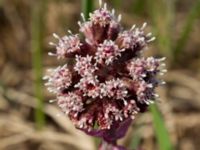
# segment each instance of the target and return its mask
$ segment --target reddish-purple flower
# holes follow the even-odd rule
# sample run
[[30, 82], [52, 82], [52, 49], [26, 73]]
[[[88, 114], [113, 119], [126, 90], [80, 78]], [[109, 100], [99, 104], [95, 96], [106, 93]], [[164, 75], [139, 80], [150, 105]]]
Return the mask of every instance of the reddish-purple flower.
[[[142, 52], [155, 37], [151, 37], [151, 33], [145, 35], [144, 30], [146, 23], [140, 28], [134, 26], [129, 30], [122, 30], [120, 23], [121, 17], [121, 14], [116, 19], [114, 11], [109, 11], [105, 3], [104, 6], [90, 14], [89, 22], [88, 20], [87, 22], [82, 14], [83, 22], [78, 22], [80, 28], [80, 32], [85, 36], [82, 38], [77, 34], [73, 35], [70, 31], [70, 35], [59, 37], [55, 34], [54, 35], [58, 40], [58, 44], [50, 43], [56, 46], [56, 53], [49, 53], [60, 59], [66, 59], [71, 58], [71, 63], [50, 71], [48, 75], [44, 78], [49, 81], [45, 84], [48, 86], [48, 90], [56, 94], [57, 104], [61, 109], [71, 120], [76, 127], [90, 135], [101, 137], [107, 142], [108, 147], [113, 147], [112, 150], [116, 150], [125, 149], [116, 145], [116, 140], [124, 136], [131, 122], [137, 113], [145, 111], [149, 104], [154, 102], [154, 100], [159, 96], [155, 93], [155, 89], [158, 85], [164, 83], [155, 76], [164, 72], [162, 61], [165, 59], [159, 59], [152, 57], [142, 58]], [[105, 144], [101, 143], [100, 150], [104, 150]]]

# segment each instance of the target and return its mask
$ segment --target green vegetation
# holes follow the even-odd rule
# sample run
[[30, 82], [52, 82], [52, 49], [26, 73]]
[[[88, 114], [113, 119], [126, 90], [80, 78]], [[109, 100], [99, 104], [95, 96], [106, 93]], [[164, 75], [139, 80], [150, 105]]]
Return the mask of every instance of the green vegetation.
[[156, 42], [160, 51], [160, 53], [168, 57], [168, 59], [171, 59], [173, 55], [172, 42], [172, 35], [174, 28], [173, 29], [174, 17], [174, 0], [167, 1], [155, 0], [155, 2], [153, 2], [150, 0], [148, 0], [148, 8], [147, 8], [150, 15], [150, 19], [152, 20], [154, 33], [155, 34], [157, 39]]
[[35, 93], [37, 101], [37, 108], [35, 112], [35, 116], [36, 126], [39, 130], [40, 129], [44, 126], [45, 122], [45, 117], [43, 111], [44, 104], [43, 100], [44, 100], [43, 94], [42, 71], [42, 55], [43, 43], [44, 23], [44, 18], [46, 1], [45, 0], [39, 1], [39, 0], [33, 2], [32, 12], [31, 25], [31, 33], [32, 39], [31, 43], [32, 55], [32, 62], [35, 78]]
[[154, 104], [150, 106], [150, 110], [153, 117], [153, 123], [155, 132], [158, 142], [159, 146], [159, 150], [173, 150], [173, 147], [171, 142], [170, 139], [168, 132], [165, 126], [165, 124], [160, 112], [159, 111], [156, 104]]
[[189, 38], [189, 36], [193, 28], [193, 26], [197, 17], [200, 17], [200, 0], [197, 0], [193, 5], [193, 6], [190, 11], [188, 15], [183, 28], [180, 36], [175, 47], [174, 52], [173, 59], [175, 63], [181, 53], [183, 51], [186, 44]]
[[89, 17], [89, 13], [92, 12], [93, 8], [93, 0], [83, 0], [82, 5], [82, 11], [84, 14], [86, 19], [90, 18]]

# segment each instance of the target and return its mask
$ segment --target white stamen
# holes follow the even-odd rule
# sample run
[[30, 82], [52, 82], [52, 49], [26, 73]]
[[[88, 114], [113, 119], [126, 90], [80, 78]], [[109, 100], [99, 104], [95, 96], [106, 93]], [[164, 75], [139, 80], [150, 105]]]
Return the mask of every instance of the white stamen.
[[111, 13], [114, 15], [115, 14], [115, 10], [113, 8]]
[[160, 61], [162, 61], [166, 60], [166, 57], [163, 57], [158, 60]]
[[118, 16], [118, 22], [120, 22], [122, 18], [122, 15], [120, 13]]
[[[77, 117], [78, 115], [78, 113], [76, 113], [72, 116]], [[68, 113], [69, 113], [69, 112], [68, 111]]]
[[48, 55], [51, 56], [56, 56], [56, 54], [51, 52], [48, 52]]
[[131, 31], [135, 29], [136, 25], [135, 24], [131, 27]]
[[149, 101], [145, 101], [145, 102], [148, 106], [150, 104]]
[[102, 4], [102, 0], [99, 0], [99, 5], [101, 8]]
[[92, 13], [89, 13], [89, 17], [91, 18], [92, 17]]
[[132, 114], [131, 119], [134, 120], [135, 118], [134, 114], [133, 116]]
[[155, 97], [158, 98], [159, 98], [159, 95], [158, 94], [154, 94]]
[[160, 81], [162, 82], [159, 84], [163, 85], [167, 83], [165, 81]]
[[153, 88], [153, 85], [152, 84], [148, 84], [147, 87], [149, 88]]
[[163, 69], [162, 71], [161, 69], [161, 72], [166, 73], [167, 71], [167, 69]]
[[165, 74], [162, 72], [160, 72], [159, 75], [163, 76]]
[[78, 23], [79, 27], [81, 27], [81, 22], [80, 21], [76, 22]]
[[157, 37], [152, 37], [152, 38], [147, 41], [147, 42], [151, 42], [155, 40], [156, 38]]
[[85, 17], [83, 13], [81, 13], [81, 16], [84, 22], [86, 21]]
[[55, 43], [51, 42], [49, 42], [49, 45], [53, 46], [57, 46]]
[[49, 100], [49, 103], [53, 103], [57, 101], [56, 99], [52, 99], [54, 100]]
[[147, 25], [147, 24], [148, 23], [144, 22], [141, 28], [142, 31]]
[[107, 3], [104, 3], [104, 9], [107, 10]]
[[146, 77], [146, 74], [141, 74], [142, 77]]
[[167, 64], [163, 63], [159, 66], [165, 67], [166, 65]]
[[60, 37], [55, 33], [53, 33], [53, 35], [56, 39], [60, 39]]
[[50, 77], [46, 76], [45, 76], [41, 79], [46, 80]]
[[67, 33], [72, 34], [72, 31], [70, 30], [67, 31], [69, 32]]
[[79, 127], [79, 128], [83, 128], [83, 124], [81, 123]]
[[145, 36], [149, 36], [147, 37], [152, 36], [152, 34], [151, 32], [149, 33]]
[[52, 72], [54, 70], [52, 69], [47, 69], [47, 72]]
[[150, 104], [153, 104], [154, 102], [155, 101], [149, 100]]

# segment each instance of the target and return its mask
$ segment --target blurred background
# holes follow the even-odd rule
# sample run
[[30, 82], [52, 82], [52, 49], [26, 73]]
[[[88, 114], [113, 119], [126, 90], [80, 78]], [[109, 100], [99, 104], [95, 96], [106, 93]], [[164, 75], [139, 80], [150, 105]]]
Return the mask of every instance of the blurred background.
[[[41, 77], [45, 74], [46, 69], [54, 66], [58, 66], [59, 62], [54, 58], [47, 56], [48, 51], [54, 51], [53, 47], [48, 45], [49, 41], [57, 42], [52, 36], [54, 32], [61, 36], [65, 35], [70, 28], [75, 34], [78, 30], [77, 22], [80, 18], [80, 12], [86, 8], [93, 9], [98, 7], [98, 1], [94, 0], [89, 0], [87, 6], [83, 5], [85, 1], [79, 0], [0, 0], [0, 150], [95, 150], [100, 140], [92, 138], [75, 129], [71, 122], [60, 111], [55, 104], [50, 104], [49, 101], [54, 96], [47, 92]], [[166, 61], [167, 65], [168, 73], [163, 77], [167, 84], [163, 87], [157, 90], [160, 95], [160, 99], [155, 107], [151, 107], [150, 111], [137, 116], [126, 137], [119, 141], [122, 144], [131, 149], [152, 150], [200, 150], [200, 34], [200, 0], [115, 0], [107, 1], [109, 8], [115, 8], [117, 14], [122, 14], [122, 23], [124, 27], [129, 28], [134, 24], [140, 26], [145, 22], [149, 23], [145, 32], [151, 32], [156, 36], [156, 40], [150, 44], [149, 49], [146, 53], [147, 56], [167, 57]]]

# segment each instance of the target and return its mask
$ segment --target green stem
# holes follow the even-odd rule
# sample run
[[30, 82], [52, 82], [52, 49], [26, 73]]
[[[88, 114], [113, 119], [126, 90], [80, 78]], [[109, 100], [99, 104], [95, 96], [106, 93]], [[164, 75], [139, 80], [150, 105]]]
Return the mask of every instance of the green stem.
[[92, 12], [93, 8], [93, 0], [81, 0], [83, 1], [82, 4], [82, 10], [84, 14], [86, 19], [90, 18], [89, 17], [89, 13]]
[[42, 47], [43, 41], [44, 21], [45, 5], [46, 1], [44, 0], [37, 0], [33, 1], [32, 13], [31, 24], [31, 33], [32, 39], [31, 43], [32, 55], [32, 63], [34, 72], [35, 82], [35, 93], [37, 101], [37, 107], [35, 111], [35, 118], [36, 126], [39, 130], [40, 129], [44, 126], [45, 122], [45, 116], [43, 111], [44, 103], [44, 99], [42, 89], [42, 53], [43, 45]]
[[131, 139], [130, 149], [134, 149], [134, 150], [138, 149], [139, 146], [142, 139], [141, 134], [140, 135], [139, 131], [135, 131], [137, 132], [134, 132], [132, 138], [131, 137], [132, 141]]
[[153, 117], [153, 123], [155, 132], [158, 142], [159, 146], [159, 150], [173, 150], [173, 148], [172, 144], [170, 140], [169, 134], [165, 126], [164, 121], [157, 107], [158, 106], [154, 104], [150, 106], [150, 110]]

